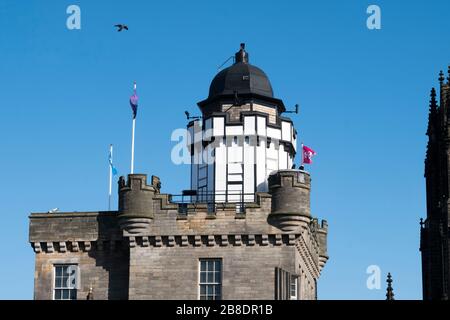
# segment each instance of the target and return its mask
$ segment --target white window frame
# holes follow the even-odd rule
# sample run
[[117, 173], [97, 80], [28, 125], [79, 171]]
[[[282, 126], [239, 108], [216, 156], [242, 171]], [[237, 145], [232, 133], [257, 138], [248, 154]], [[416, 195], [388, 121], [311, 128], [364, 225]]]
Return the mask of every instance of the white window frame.
[[290, 294], [290, 300], [298, 300], [298, 283], [299, 277], [295, 275], [291, 275], [289, 292]]
[[[78, 291], [79, 275], [79, 271], [78, 264], [70, 263], [56, 263], [54, 264], [53, 265], [53, 277], [52, 281], [53, 295], [53, 300], [76, 300], [77, 298]], [[74, 286], [70, 286], [62, 285], [58, 287], [56, 286], [57, 272], [57, 268], [63, 268], [66, 267], [68, 268], [73, 267], [75, 271], [75, 282]], [[69, 298], [67, 299], [62, 298], [62, 294], [64, 290], [68, 290], [69, 292]], [[57, 290], [61, 290], [61, 298], [56, 299], [56, 294]], [[71, 293], [74, 292], [75, 299], [71, 299]]]
[[[222, 286], [223, 268], [223, 262], [222, 258], [200, 258], [198, 266], [199, 270], [198, 275], [198, 296], [199, 300], [222, 300], [223, 294]], [[202, 277], [202, 272], [207, 272], [205, 273], [213, 272], [213, 281], [208, 281], [208, 278], [206, 276], [206, 281], [204, 282], [201, 281]], [[209, 286], [213, 286], [213, 295], [207, 295], [207, 289]], [[213, 260], [213, 270], [208, 270], [208, 262]], [[216, 272], [220, 272], [219, 279], [218, 283], [216, 280]], [[220, 266], [220, 271], [216, 271], [216, 263], [218, 262]], [[206, 269], [202, 270], [202, 262], [206, 262]], [[205, 286], [205, 294], [201, 294], [201, 290], [202, 286]], [[216, 295], [216, 289], [218, 286], [220, 289], [220, 295]], [[210, 297], [213, 299], [208, 299]]]

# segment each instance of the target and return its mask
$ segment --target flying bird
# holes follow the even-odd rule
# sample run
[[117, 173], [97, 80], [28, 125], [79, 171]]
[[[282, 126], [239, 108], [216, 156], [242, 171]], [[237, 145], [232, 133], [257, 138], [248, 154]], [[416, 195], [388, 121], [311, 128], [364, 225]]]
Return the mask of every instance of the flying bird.
[[128, 30], [128, 27], [126, 25], [122, 24], [118, 24], [114, 26], [118, 28], [117, 31], [119, 32], [123, 30], [123, 29]]

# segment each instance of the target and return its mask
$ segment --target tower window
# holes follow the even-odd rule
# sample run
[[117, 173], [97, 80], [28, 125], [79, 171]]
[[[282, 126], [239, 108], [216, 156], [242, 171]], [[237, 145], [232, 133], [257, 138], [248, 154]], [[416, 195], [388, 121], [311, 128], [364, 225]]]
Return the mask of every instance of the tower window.
[[74, 265], [54, 265], [54, 300], [77, 300], [77, 286], [78, 270], [78, 266], [73, 264]]
[[290, 300], [297, 300], [298, 298], [298, 277], [296, 276], [291, 276], [290, 287]]
[[200, 259], [200, 270], [199, 287], [200, 291], [199, 296], [200, 300], [221, 300], [222, 296], [222, 259]]

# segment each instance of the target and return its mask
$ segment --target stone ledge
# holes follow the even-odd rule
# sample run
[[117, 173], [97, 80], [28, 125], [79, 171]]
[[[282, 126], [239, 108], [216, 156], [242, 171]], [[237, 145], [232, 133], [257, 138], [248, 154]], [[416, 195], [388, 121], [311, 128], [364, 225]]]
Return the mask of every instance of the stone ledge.
[[[58, 253], [81, 252], [88, 252], [92, 250], [101, 251], [106, 251], [113, 252], [118, 250], [124, 245], [125, 241], [123, 240], [117, 240], [111, 239], [113, 240], [82, 241], [63, 241], [31, 242], [31, 246], [36, 254], [45, 253]], [[130, 238], [130, 246], [132, 241]]]
[[145, 236], [136, 236], [130, 237], [128, 243], [131, 248], [138, 247], [190, 247], [239, 246], [270, 246], [274, 247], [279, 246], [295, 246], [300, 234], [242, 234], [228, 234], [210, 235], [191, 235]]

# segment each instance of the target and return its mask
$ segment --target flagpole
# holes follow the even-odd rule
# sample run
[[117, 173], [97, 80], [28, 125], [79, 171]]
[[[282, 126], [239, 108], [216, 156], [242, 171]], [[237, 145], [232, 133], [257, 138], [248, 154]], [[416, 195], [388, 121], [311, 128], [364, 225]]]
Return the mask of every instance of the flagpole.
[[110, 144], [110, 153], [109, 170], [109, 190], [108, 205], [108, 209], [110, 212], [111, 208], [111, 203], [112, 185], [112, 171], [113, 169], [111, 164], [113, 159], [113, 146], [114, 145]]
[[135, 118], [133, 118], [132, 125], [132, 137], [131, 154], [131, 174], [133, 174], [134, 170], [134, 149], [135, 131]]
[[[135, 132], [136, 112], [134, 112], [132, 124], [132, 137], [131, 156], [131, 174], [135, 173], [134, 172], [134, 148]], [[134, 95], [136, 95], [136, 80], [134, 83]]]
[[303, 141], [301, 144], [301, 162], [300, 167], [303, 167], [304, 161], [304, 154], [303, 145]]

